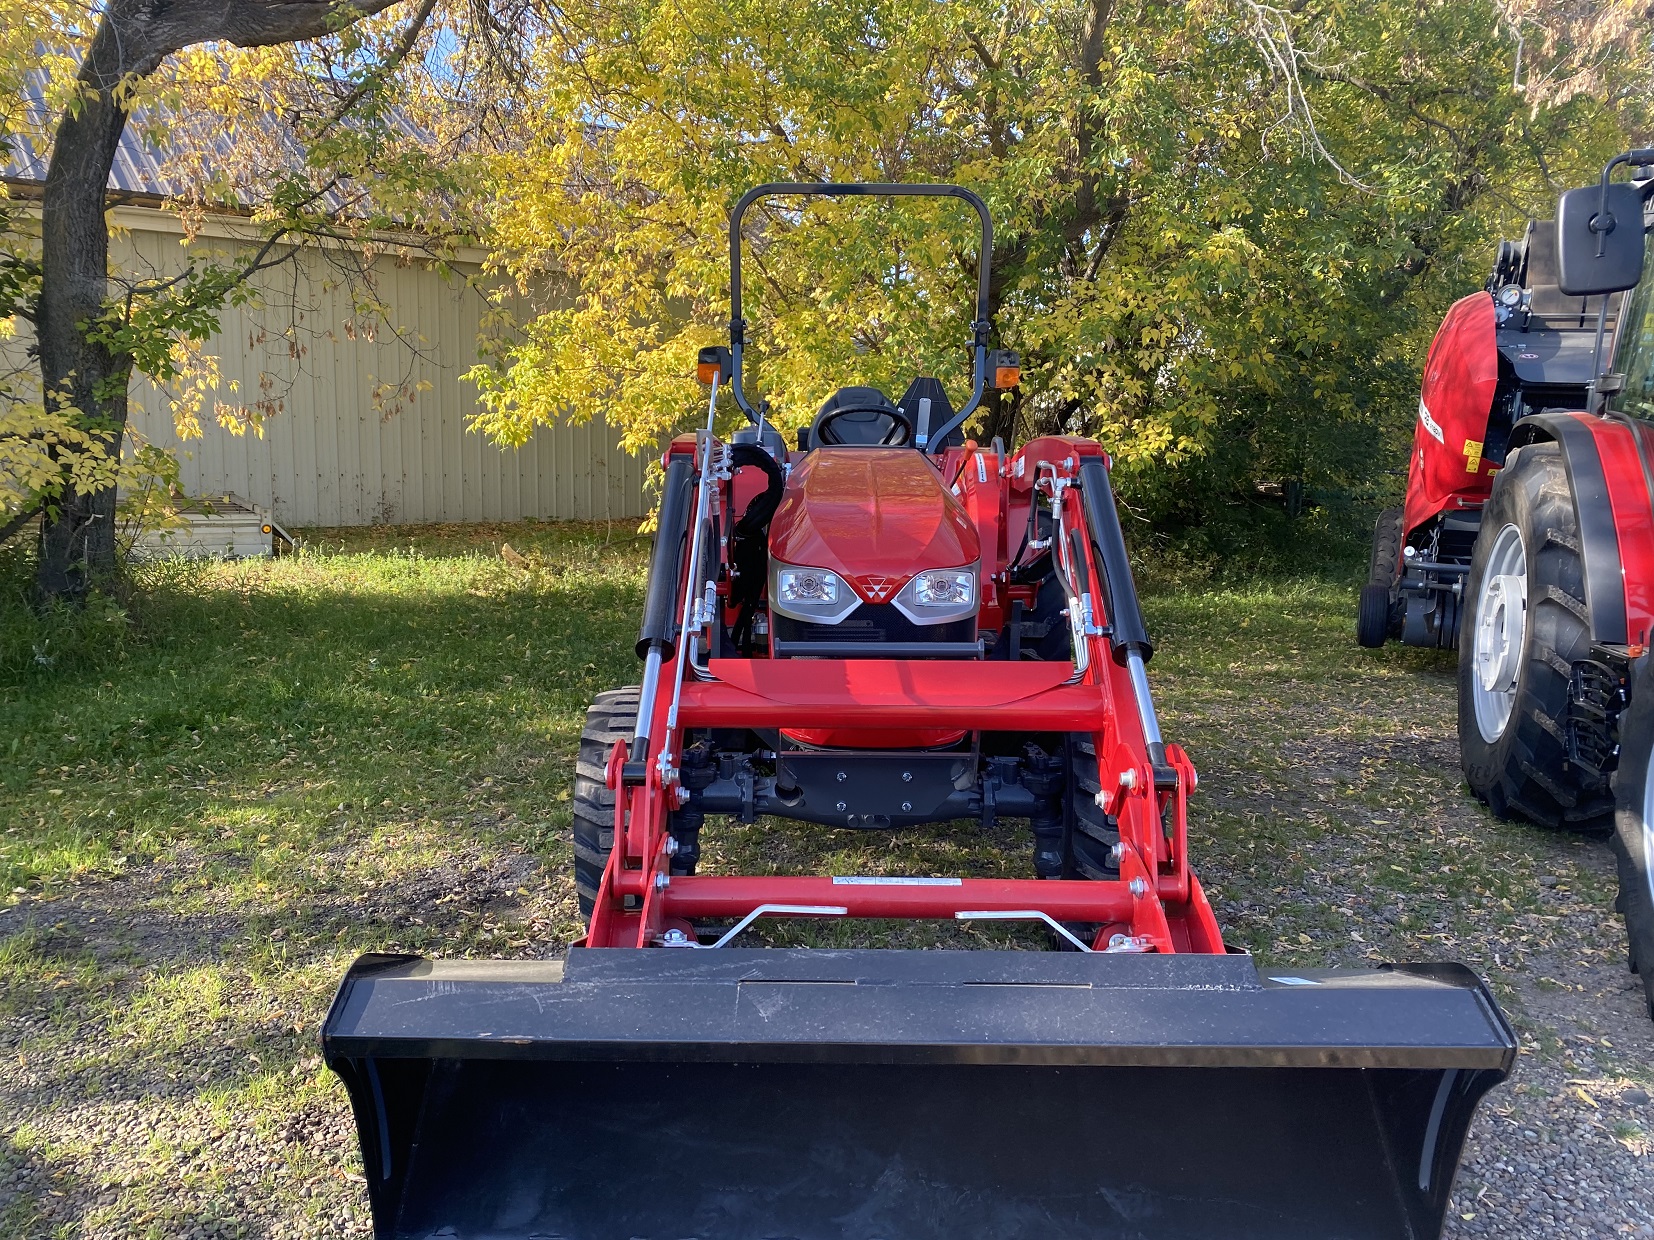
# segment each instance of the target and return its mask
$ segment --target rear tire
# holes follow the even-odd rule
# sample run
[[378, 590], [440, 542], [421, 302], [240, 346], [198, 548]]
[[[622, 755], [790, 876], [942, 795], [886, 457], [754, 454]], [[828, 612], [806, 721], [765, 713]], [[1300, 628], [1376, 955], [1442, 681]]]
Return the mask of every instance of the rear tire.
[[1392, 589], [1399, 575], [1402, 555], [1404, 509], [1388, 508], [1381, 512], [1375, 523], [1368, 581], [1361, 591], [1358, 606], [1356, 635], [1359, 646], [1375, 649], [1382, 647], [1388, 639], [1390, 630]]
[[635, 730], [640, 694], [639, 686], [629, 686], [600, 693], [588, 711], [578, 751], [573, 793], [573, 868], [578, 903], [582, 916], [590, 919], [613, 844], [615, 803], [615, 793], [606, 786], [605, 770], [615, 742], [630, 740]]
[[1463, 768], [1471, 790], [1501, 819], [1521, 817], [1543, 826], [1600, 826], [1613, 807], [1605, 789], [1587, 785], [1568, 759], [1566, 731], [1572, 663], [1590, 655], [1590, 633], [1577, 519], [1559, 446], [1552, 442], [1522, 446], [1496, 478], [1483, 518], [1465, 588], [1458, 672], [1458, 727]]
[[1654, 783], [1650, 769], [1654, 762], [1654, 673], [1640, 678], [1620, 723], [1621, 748], [1619, 766], [1613, 780], [1616, 797], [1615, 832], [1610, 842], [1618, 862], [1619, 891], [1615, 906], [1625, 919], [1631, 970], [1640, 975], [1649, 1015], [1654, 1019], [1654, 796]]

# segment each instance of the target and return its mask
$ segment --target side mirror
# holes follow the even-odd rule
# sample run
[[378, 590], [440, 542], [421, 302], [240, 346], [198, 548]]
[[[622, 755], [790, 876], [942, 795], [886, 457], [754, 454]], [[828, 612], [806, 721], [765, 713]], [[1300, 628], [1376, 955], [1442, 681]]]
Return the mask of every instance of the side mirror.
[[1640, 185], [1619, 182], [1576, 189], [1561, 195], [1556, 220], [1560, 290], [1566, 296], [1587, 296], [1610, 293], [1632, 288], [1640, 281], [1644, 259], [1643, 193]]

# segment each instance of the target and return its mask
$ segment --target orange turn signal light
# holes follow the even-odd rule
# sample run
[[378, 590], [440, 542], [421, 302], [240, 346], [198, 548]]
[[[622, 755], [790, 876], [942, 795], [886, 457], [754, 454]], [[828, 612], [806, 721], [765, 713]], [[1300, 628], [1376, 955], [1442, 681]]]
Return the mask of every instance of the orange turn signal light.
[[706, 346], [698, 349], [696, 374], [699, 382], [710, 386], [728, 381], [733, 369], [733, 359], [731, 349], [721, 346]]

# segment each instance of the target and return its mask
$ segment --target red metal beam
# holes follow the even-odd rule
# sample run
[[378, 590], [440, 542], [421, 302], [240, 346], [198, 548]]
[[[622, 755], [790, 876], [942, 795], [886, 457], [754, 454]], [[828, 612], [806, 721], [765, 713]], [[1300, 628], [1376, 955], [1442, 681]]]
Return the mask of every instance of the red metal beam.
[[815, 876], [676, 876], [661, 894], [665, 916], [686, 919], [738, 919], [764, 903], [846, 907], [848, 916], [862, 918], [924, 918], [951, 919], [957, 911], [1042, 911], [1061, 921], [1131, 923], [1138, 899], [1120, 882], [1019, 879], [898, 880]]
[[1109, 712], [1105, 692], [1096, 686], [1062, 684], [1073, 672], [1068, 664], [875, 660], [729, 660], [713, 660], [709, 668], [717, 681], [685, 681], [678, 722], [685, 727], [843, 726], [888, 728], [954, 726], [988, 730], [1027, 731], [1094, 731], [1102, 728]]

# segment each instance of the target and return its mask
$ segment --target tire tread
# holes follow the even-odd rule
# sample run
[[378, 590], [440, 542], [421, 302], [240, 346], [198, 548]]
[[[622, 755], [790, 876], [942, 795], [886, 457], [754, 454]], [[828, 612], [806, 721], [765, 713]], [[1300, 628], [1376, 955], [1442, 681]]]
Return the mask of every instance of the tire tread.
[[1496, 742], [1485, 742], [1476, 721], [1473, 692], [1474, 642], [1468, 635], [1459, 645], [1459, 737], [1466, 780], [1474, 793], [1501, 818], [1522, 817], [1542, 826], [1600, 828], [1613, 808], [1608, 790], [1587, 777], [1569, 762], [1566, 727], [1573, 662], [1589, 656], [1591, 642], [1578, 523], [1560, 447], [1552, 442], [1531, 443], [1512, 454], [1496, 480], [1487, 505], [1465, 591], [1464, 634], [1473, 634], [1490, 549], [1501, 528], [1516, 525], [1528, 550], [1528, 610], [1527, 643], [1510, 721]]
[[573, 868], [578, 905], [583, 916], [590, 918], [613, 845], [615, 797], [604, 781], [608, 758], [615, 742], [630, 739], [635, 728], [641, 690], [636, 685], [601, 692], [588, 710], [576, 760], [573, 793]]

